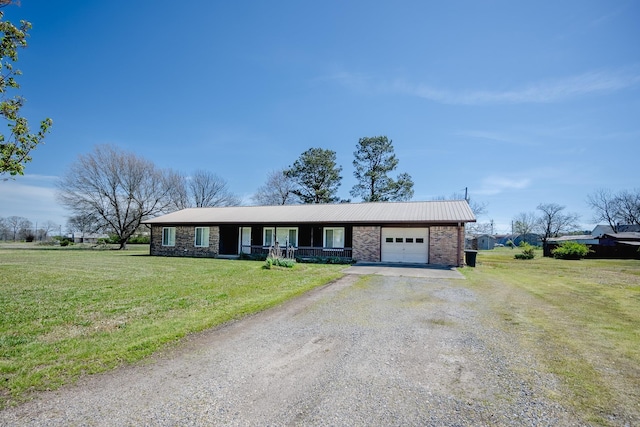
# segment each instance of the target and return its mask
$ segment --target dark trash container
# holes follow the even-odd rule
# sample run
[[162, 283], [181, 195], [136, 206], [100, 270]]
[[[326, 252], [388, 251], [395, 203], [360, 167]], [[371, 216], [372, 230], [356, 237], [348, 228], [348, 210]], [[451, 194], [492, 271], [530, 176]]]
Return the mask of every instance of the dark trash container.
[[467, 266], [471, 267], [475, 267], [476, 265], [477, 250], [465, 250], [465, 262]]

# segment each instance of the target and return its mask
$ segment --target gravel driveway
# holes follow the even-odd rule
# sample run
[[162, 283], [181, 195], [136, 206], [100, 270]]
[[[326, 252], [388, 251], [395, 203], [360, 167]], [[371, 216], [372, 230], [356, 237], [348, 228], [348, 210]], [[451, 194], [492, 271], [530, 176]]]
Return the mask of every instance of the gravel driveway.
[[164, 426], [207, 425], [415, 425], [442, 426], [511, 425], [515, 426], [584, 425], [576, 414], [547, 398], [562, 392], [553, 377], [536, 370], [536, 361], [512, 346], [515, 341], [506, 333], [487, 326], [487, 309], [475, 293], [464, 286], [466, 280], [352, 274], [284, 305], [195, 336], [142, 364], [83, 379], [74, 386], [39, 395], [35, 400], [0, 412], [0, 425]]

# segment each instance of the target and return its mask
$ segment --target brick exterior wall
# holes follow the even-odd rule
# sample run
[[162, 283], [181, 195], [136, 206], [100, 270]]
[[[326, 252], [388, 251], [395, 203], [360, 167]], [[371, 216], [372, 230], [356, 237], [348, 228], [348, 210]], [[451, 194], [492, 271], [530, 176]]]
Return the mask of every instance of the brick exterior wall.
[[464, 227], [452, 226], [430, 226], [429, 259], [429, 263], [443, 265], [462, 266], [464, 258]]
[[217, 257], [219, 253], [219, 226], [209, 226], [209, 247], [195, 247], [195, 226], [175, 226], [176, 231], [175, 236], [175, 246], [162, 246], [162, 231], [165, 226], [159, 225], [152, 225], [151, 230], [151, 234], [150, 255], [163, 256], [207, 257]]
[[381, 258], [381, 226], [353, 226], [352, 249], [353, 247], [352, 257], [357, 261], [376, 262], [380, 262]]
[[[209, 226], [209, 247], [195, 247], [195, 226], [175, 226], [176, 232], [175, 246], [162, 246], [162, 233], [163, 225], [151, 225], [151, 236], [150, 255], [161, 256], [208, 257], [217, 257], [219, 253], [220, 232], [218, 226]], [[429, 226], [429, 264], [460, 266], [464, 265], [464, 226]], [[352, 249], [352, 256], [356, 261], [381, 262], [381, 226], [353, 226]]]

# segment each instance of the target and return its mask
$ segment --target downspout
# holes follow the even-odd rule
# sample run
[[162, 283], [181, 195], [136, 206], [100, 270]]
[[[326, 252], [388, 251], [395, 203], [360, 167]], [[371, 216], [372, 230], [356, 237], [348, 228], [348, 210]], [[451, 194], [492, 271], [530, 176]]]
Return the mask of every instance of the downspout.
[[459, 222], [458, 225], [458, 233], [457, 252], [457, 263], [459, 267], [462, 266], [461, 246], [461, 232], [462, 228]]

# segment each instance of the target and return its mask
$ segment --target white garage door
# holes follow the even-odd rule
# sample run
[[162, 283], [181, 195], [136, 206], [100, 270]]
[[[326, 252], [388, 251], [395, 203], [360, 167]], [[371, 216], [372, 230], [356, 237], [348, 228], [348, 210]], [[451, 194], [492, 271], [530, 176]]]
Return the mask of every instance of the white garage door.
[[428, 263], [428, 228], [400, 228], [382, 227], [381, 262]]

